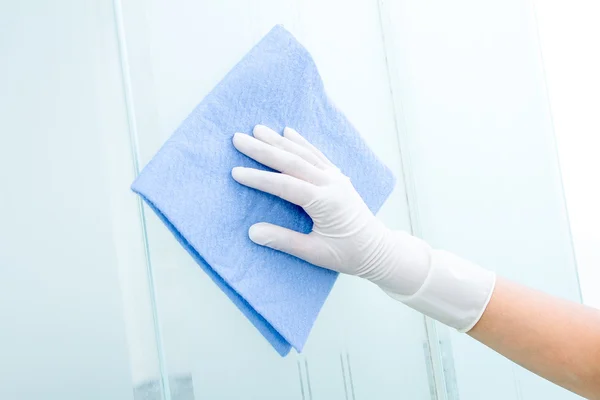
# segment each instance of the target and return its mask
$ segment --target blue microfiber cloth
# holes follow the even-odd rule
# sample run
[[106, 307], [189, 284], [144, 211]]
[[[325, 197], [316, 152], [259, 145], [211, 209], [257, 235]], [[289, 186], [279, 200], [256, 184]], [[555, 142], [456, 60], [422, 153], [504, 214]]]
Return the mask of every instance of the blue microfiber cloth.
[[235, 132], [250, 133], [256, 124], [263, 124], [281, 132], [286, 125], [297, 130], [318, 148], [351, 179], [355, 187], [372, 211], [376, 212], [393, 189], [394, 177], [369, 149], [356, 130], [325, 94], [322, 81], [310, 55], [283, 26], [276, 26], [230, 71], [191, 113], [138, 176], [132, 187], [158, 215], [200, 266], [226, 294], [281, 355], [287, 355], [292, 345], [298, 352], [302, 350], [312, 326], [337, 277], [337, 273], [317, 267], [294, 257], [255, 244], [249, 240], [247, 232], [252, 224], [265, 221], [307, 233], [311, 231], [312, 222], [302, 209], [273, 196], [240, 185], [231, 178], [231, 168], [239, 166], [267, 169], [235, 150], [231, 139]]

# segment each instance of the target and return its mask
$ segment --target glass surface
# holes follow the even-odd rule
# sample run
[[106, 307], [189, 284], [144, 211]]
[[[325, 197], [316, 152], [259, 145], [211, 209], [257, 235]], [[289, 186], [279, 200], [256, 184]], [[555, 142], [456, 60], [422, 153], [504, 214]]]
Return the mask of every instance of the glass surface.
[[[409, 173], [414, 184], [413, 196], [418, 204], [417, 221], [421, 235], [434, 246], [447, 249], [489, 268], [508, 278], [568, 299], [579, 301], [579, 289], [562, 189], [535, 21], [530, 2], [519, 1], [485, 2], [484, 1], [423, 2], [401, 1], [387, 3], [393, 47], [396, 80], [393, 90], [403, 105], [403, 129], [411, 161]], [[451, 340], [460, 399], [572, 399], [578, 397], [526, 371], [466, 336], [452, 333]]]
[[[196, 2], [183, 0], [102, 1], [4, 2], [0, 7], [0, 128], [4, 145], [0, 146], [0, 398], [15, 399], [284, 399], [430, 399], [434, 390], [440, 399], [571, 399], [577, 397], [537, 377], [468, 338], [439, 326], [426, 332], [423, 317], [389, 298], [373, 285], [352, 277], [341, 276], [321, 313], [303, 353], [280, 357], [192, 260], [151, 211], [140, 212], [138, 199], [129, 190], [137, 154], [143, 167], [184, 118], [242, 56], [276, 23], [282, 23], [311, 51], [330, 95], [398, 178], [397, 188], [378, 216], [391, 228], [413, 230], [435, 246], [450, 250], [520, 282], [578, 301], [579, 295], [534, 18], [529, 3], [516, 0], [495, 3], [465, 0], [446, 2], [309, 0]], [[429, 357], [427, 337], [435, 352]]]
[[133, 172], [114, 10], [110, 1], [94, 2], [67, 1], [61, 2], [29, 1], [25, 2], [2, 2], [0, 10], [0, 127], [2, 142], [0, 149], [0, 222], [0, 398], [24, 400], [43, 399], [160, 399], [159, 366], [137, 200], [129, 191]]
[[[396, 303], [372, 284], [352, 277], [341, 277], [323, 308], [302, 355], [291, 354], [282, 359], [181, 248], [157, 217], [148, 211], [147, 218], [152, 264], [157, 284], [157, 300], [165, 352], [169, 374], [182, 375], [191, 374], [196, 398], [302, 399], [391, 398], [430, 399], [430, 391], [424, 351], [426, 340], [422, 316]], [[410, 229], [403, 185], [401, 165], [377, 4], [373, 2], [354, 2], [350, 8], [344, 1], [272, 1], [254, 2], [226, 1], [218, 2], [152, 1], [147, 3], [143, 19], [139, 18], [139, 8], [125, 6], [124, 18], [129, 48], [140, 51], [130, 62], [139, 133], [140, 164], [145, 164], [193, 108], [250, 48], [277, 23], [282, 23], [308, 48], [315, 60], [331, 97], [357, 127], [373, 149], [393, 170], [399, 180], [396, 190], [379, 215], [392, 228]]]
[[157, 363], [141, 241], [137, 230], [140, 225], [134, 198], [127, 190], [133, 176], [128, 141], [128, 130], [112, 2], [65, 2], [28, 1], [24, 2], [2, 2], [0, 10], [0, 130], [2, 137], [0, 148], [0, 332], [0, 398], [21, 400], [48, 399], [78, 400], [83, 399], [133, 399], [136, 381], [145, 382], [145, 376], [156, 377]]

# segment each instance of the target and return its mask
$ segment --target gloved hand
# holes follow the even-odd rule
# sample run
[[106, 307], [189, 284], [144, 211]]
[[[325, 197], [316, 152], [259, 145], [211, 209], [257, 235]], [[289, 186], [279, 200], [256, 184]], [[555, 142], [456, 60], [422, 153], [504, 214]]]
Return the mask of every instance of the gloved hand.
[[247, 168], [237, 167], [232, 170], [232, 177], [241, 184], [272, 194], [302, 207], [313, 220], [313, 230], [308, 235], [266, 223], [258, 223], [249, 228], [249, 236], [255, 243], [291, 254], [318, 266], [365, 278], [378, 285], [391, 296], [428, 315], [461, 330], [468, 330], [477, 322], [489, 300], [494, 282], [494, 275], [449, 253], [433, 250], [426, 242], [404, 232], [390, 230], [372, 214], [350, 182], [323, 154], [293, 129], [285, 128], [283, 137], [265, 126], [257, 125], [254, 130], [254, 137], [238, 133], [234, 134], [233, 145], [244, 154], [280, 173]]
[[423, 241], [405, 233], [391, 231], [373, 215], [354, 188], [349, 179], [318, 150], [292, 129], [286, 127], [283, 137], [265, 126], [257, 126], [254, 130], [254, 138], [248, 135], [236, 134], [233, 140], [234, 145], [239, 151], [261, 163], [283, 173], [270, 172], [238, 167], [232, 170], [233, 178], [240, 183], [275, 195], [302, 207], [313, 220], [313, 230], [309, 235], [266, 223], [260, 223], [250, 227], [249, 236], [254, 242], [291, 254], [318, 266], [365, 278], [388, 290], [404, 295], [412, 295], [422, 286], [429, 269], [429, 246]]

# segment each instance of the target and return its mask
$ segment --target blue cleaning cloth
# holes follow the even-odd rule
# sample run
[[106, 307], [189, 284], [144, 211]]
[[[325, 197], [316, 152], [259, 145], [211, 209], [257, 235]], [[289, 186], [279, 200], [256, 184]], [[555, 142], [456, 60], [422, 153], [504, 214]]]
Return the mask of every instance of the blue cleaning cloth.
[[310, 55], [282, 26], [276, 26], [253, 48], [197, 106], [138, 176], [132, 187], [157, 214], [201, 267], [281, 355], [286, 355], [292, 346], [300, 352], [319, 313], [337, 277], [337, 273], [317, 267], [294, 257], [255, 244], [249, 240], [247, 232], [252, 224], [264, 221], [307, 233], [311, 231], [312, 222], [302, 209], [273, 196], [240, 185], [231, 178], [231, 169], [236, 166], [267, 169], [236, 151], [231, 142], [234, 132], [250, 133], [256, 124], [263, 124], [281, 132], [286, 125], [297, 130], [318, 148], [351, 179], [355, 187], [372, 211], [376, 212], [393, 189], [394, 177], [369, 149], [356, 130], [325, 94], [322, 81]]

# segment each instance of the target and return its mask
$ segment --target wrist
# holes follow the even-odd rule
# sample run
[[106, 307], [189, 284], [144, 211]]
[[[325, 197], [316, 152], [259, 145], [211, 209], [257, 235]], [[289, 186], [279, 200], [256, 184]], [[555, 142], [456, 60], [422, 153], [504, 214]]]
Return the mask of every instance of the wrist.
[[449, 252], [441, 250], [432, 250], [429, 272], [422, 286], [412, 295], [404, 295], [400, 293], [384, 289], [388, 295], [422, 313], [462, 332], [467, 332], [478, 322], [489, 302], [494, 288], [496, 277], [494, 273]]
[[425, 282], [429, 272], [431, 260], [431, 247], [424, 241], [403, 231], [396, 231], [383, 227], [381, 234], [379, 249], [380, 256], [376, 258], [378, 264], [371, 268], [378, 273], [368, 278], [386, 291], [398, 294], [402, 296], [410, 296], [417, 292]]

